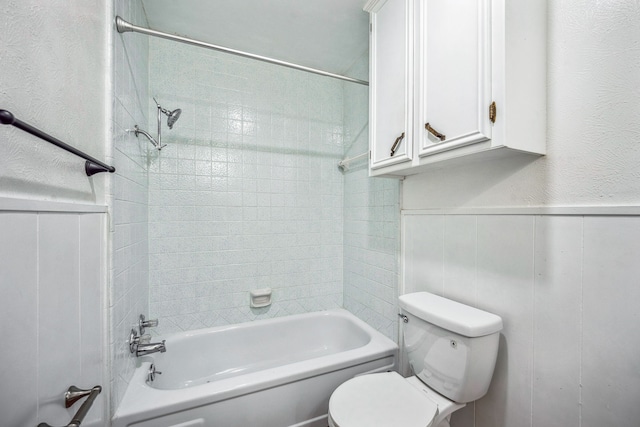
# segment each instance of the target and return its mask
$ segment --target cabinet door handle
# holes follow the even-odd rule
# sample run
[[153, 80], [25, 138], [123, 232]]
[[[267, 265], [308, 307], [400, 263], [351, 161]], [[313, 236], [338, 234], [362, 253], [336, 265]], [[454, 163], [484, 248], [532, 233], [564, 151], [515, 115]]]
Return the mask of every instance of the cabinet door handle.
[[405, 135], [404, 131], [395, 141], [391, 148], [390, 155], [392, 157], [393, 157], [396, 151], [398, 146], [402, 140], [405, 136]]
[[441, 142], [446, 140], [446, 136], [437, 131], [432, 127], [431, 128], [430, 123], [426, 123], [424, 128], [437, 138], [440, 139]]

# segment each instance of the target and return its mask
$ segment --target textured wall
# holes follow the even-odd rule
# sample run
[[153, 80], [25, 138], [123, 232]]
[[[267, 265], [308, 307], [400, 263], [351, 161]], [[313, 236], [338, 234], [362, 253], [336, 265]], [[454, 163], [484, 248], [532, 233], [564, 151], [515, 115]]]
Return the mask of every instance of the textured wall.
[[[107, 141], [108, 129], [107, 77], [110, 66], [108, 62], [107, 17], [110, 7], [98, 1], [81, 2], [29, 0], [25, 1], [7, 0], [2, 3], [0, 58], [2, 69], [0, 76], [0, 108], [11, 111], [16, 117], [101, 160], [110, 161]], [[87, 177], [84, 171], [84, 160], [11, 126], [1, 125], [0, 130], [0, 196], [8, 197], [104, 204], [106, 173]]]
[[[163, 141], [169, 145], [151, 159], [149, 196], [150, 290], [151, 315], [161, 318], [159, 332], [185, 330], [342, 306], [342, 233], [343, 179], [336, 165], [342, 154], [342, 85], [338, 81], [154, 38], [150, 43], [150, 91], [165, 108], [182, 108], [182, 115], [171, 131], [163, 123]], [[249, 290], [266, 287], [273, 288], [273, 304], [270, 308], [254, 309], [249, 308]], [[155, 132], [155, 108], [151, 106], [149, 127]]]
[[[400, 216], [399, 203], [400, 185], [398, 179], [368, 178], [368, 156], [354, 161], [344, 173], [344, 307], [389, 337], [395, 340], [397, 333], [397, 305], [399, 232]], [[368, 87], [352, 84], [344, 84], [344, 122], [345, 158], [350, 158], [368, 152]], [[368, 70], [368, 55], [367, 51], [346, 74], [367, 80]]]
[[406, 209], [464, 206], [602, 205], [640, 204], [640, 103], [640, 5], [634, 0], [603, 2], [572, 0], [548, 3], [548, 41], [547, 46], [548, 68], [547, 156], [535, 160], [507, 161], [470, 165], [455, 169], [448, 168], [407, 178], [404, 184], [403, 202]]
[[[56, 425], [67, 424], [77, 408], [65, 409], [62, 403], [64, 392], [72, 384], [84, 387], [102, 384], [103, 390], [85, 421], [88, 426], [105, 425], [109, 388], [103, 352], [106, 315], [102, 303], [106, 297], [104, 267], [106, 218], [104, 214], [81, 214], [82, 210], [99, 211], [95, 204], [105, 205], [106, 173], [88, 178], [84, 171], [84, 160], [15, 128], [2, 125], [0, 129], [0, 198], [12, 198], [10, 211], [0, 213], [0, 335], [3, 340], [0, 375], [2, 402], [0, 424], [10, 426], [36, 425], [40, 421]], [[19, 119], [33, 125], [75, 147], [109, 163], [108, 127], [110, 78], [108, 23], [111, 13], [110, 3], [98, 1], [8, 1], [2, 1], [0, 57], [0, 108], [9, 110]], [[15, 206], [34, 205], [16, 199], [38, 199], [37, 210], [23, 211]], [[67, 205], [46, 203], [51, 200], [73, 202]]]
[[[148, 102], [148, 37], [132, 33], [121, 34], [113, 30], [113, 67], [114, 71], [113, 116], [113, 133], [114, 161], [117, 166], [109, 198], [112, 209], [111, 234], [110, 309], [110, 325], [111, 383], [112, 387], [111, 414], [113, 414], [122, 398], [135, 367], [136, 359], [130, 352], [127, 341], [131, 328], [136, 326], [139, 314], [148, 315], [149, 274], [148, 235], [148, 155], [154, 155], [145, 137], [138, 139], [128, 131], [137, 124], [146, 129]], [[146, 26], [146, 18], [140, 2], [135, 0], [117, 0], [114, 4], [115, 14], [130, 22]]]

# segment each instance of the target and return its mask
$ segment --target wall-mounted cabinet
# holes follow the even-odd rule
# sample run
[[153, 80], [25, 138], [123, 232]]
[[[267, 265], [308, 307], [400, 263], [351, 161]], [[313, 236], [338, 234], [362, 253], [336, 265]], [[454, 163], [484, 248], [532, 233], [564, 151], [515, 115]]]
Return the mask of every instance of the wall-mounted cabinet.
[[370, 172], [372, 176], [403, 176], [418, 173], [437, 163], [471, 156], [483, 158], [519, 152], [535, 155], [545, 154], [546, 125], [546, 10], [544, 2], [529, 0], [514, 2], [499, 0], [372, 0], [364, 7], [370, 14]]

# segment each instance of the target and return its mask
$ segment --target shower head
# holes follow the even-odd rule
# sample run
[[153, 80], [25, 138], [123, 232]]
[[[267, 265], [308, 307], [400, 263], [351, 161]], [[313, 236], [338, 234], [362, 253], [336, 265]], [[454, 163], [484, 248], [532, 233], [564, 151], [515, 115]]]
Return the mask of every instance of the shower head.
[[[167, 125], [171, 130], [173, 126], [180, 116], [181, 112], [181, 108], [180, 110], [179, 108], [174, 110], [168, 114]], [[164, 113], [167, 114], [167, 112], [163, 110]]]
[[181, 109], [176, 109], [172, 111], [170, 111], [162, 107], [158, 102], [155, 98], [156, 97], [153, 98], [156, 103], [158, 110], [168, 116], [167, 122], [167, 126], [171, 129], [180, 116], [181, 114]]

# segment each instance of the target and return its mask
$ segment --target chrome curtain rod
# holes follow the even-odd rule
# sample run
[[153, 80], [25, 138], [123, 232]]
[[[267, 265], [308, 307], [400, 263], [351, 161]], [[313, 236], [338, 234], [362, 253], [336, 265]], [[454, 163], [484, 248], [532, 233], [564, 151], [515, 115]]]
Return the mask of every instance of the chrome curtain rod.
[[180, 36], [158, 31], [148, 28], [137, 26], [126, 21], [119, 16], [116, 16], [116, 28], [119, 33], [130, 32], [136, 32], [196, 46], [215, 50], [239, 56], [257, 60], [298, 70], [342, 80], [363, 85], [368, 86], [369, 82], [304, 66], [292, 63], [246, 52], [208, 43]]

